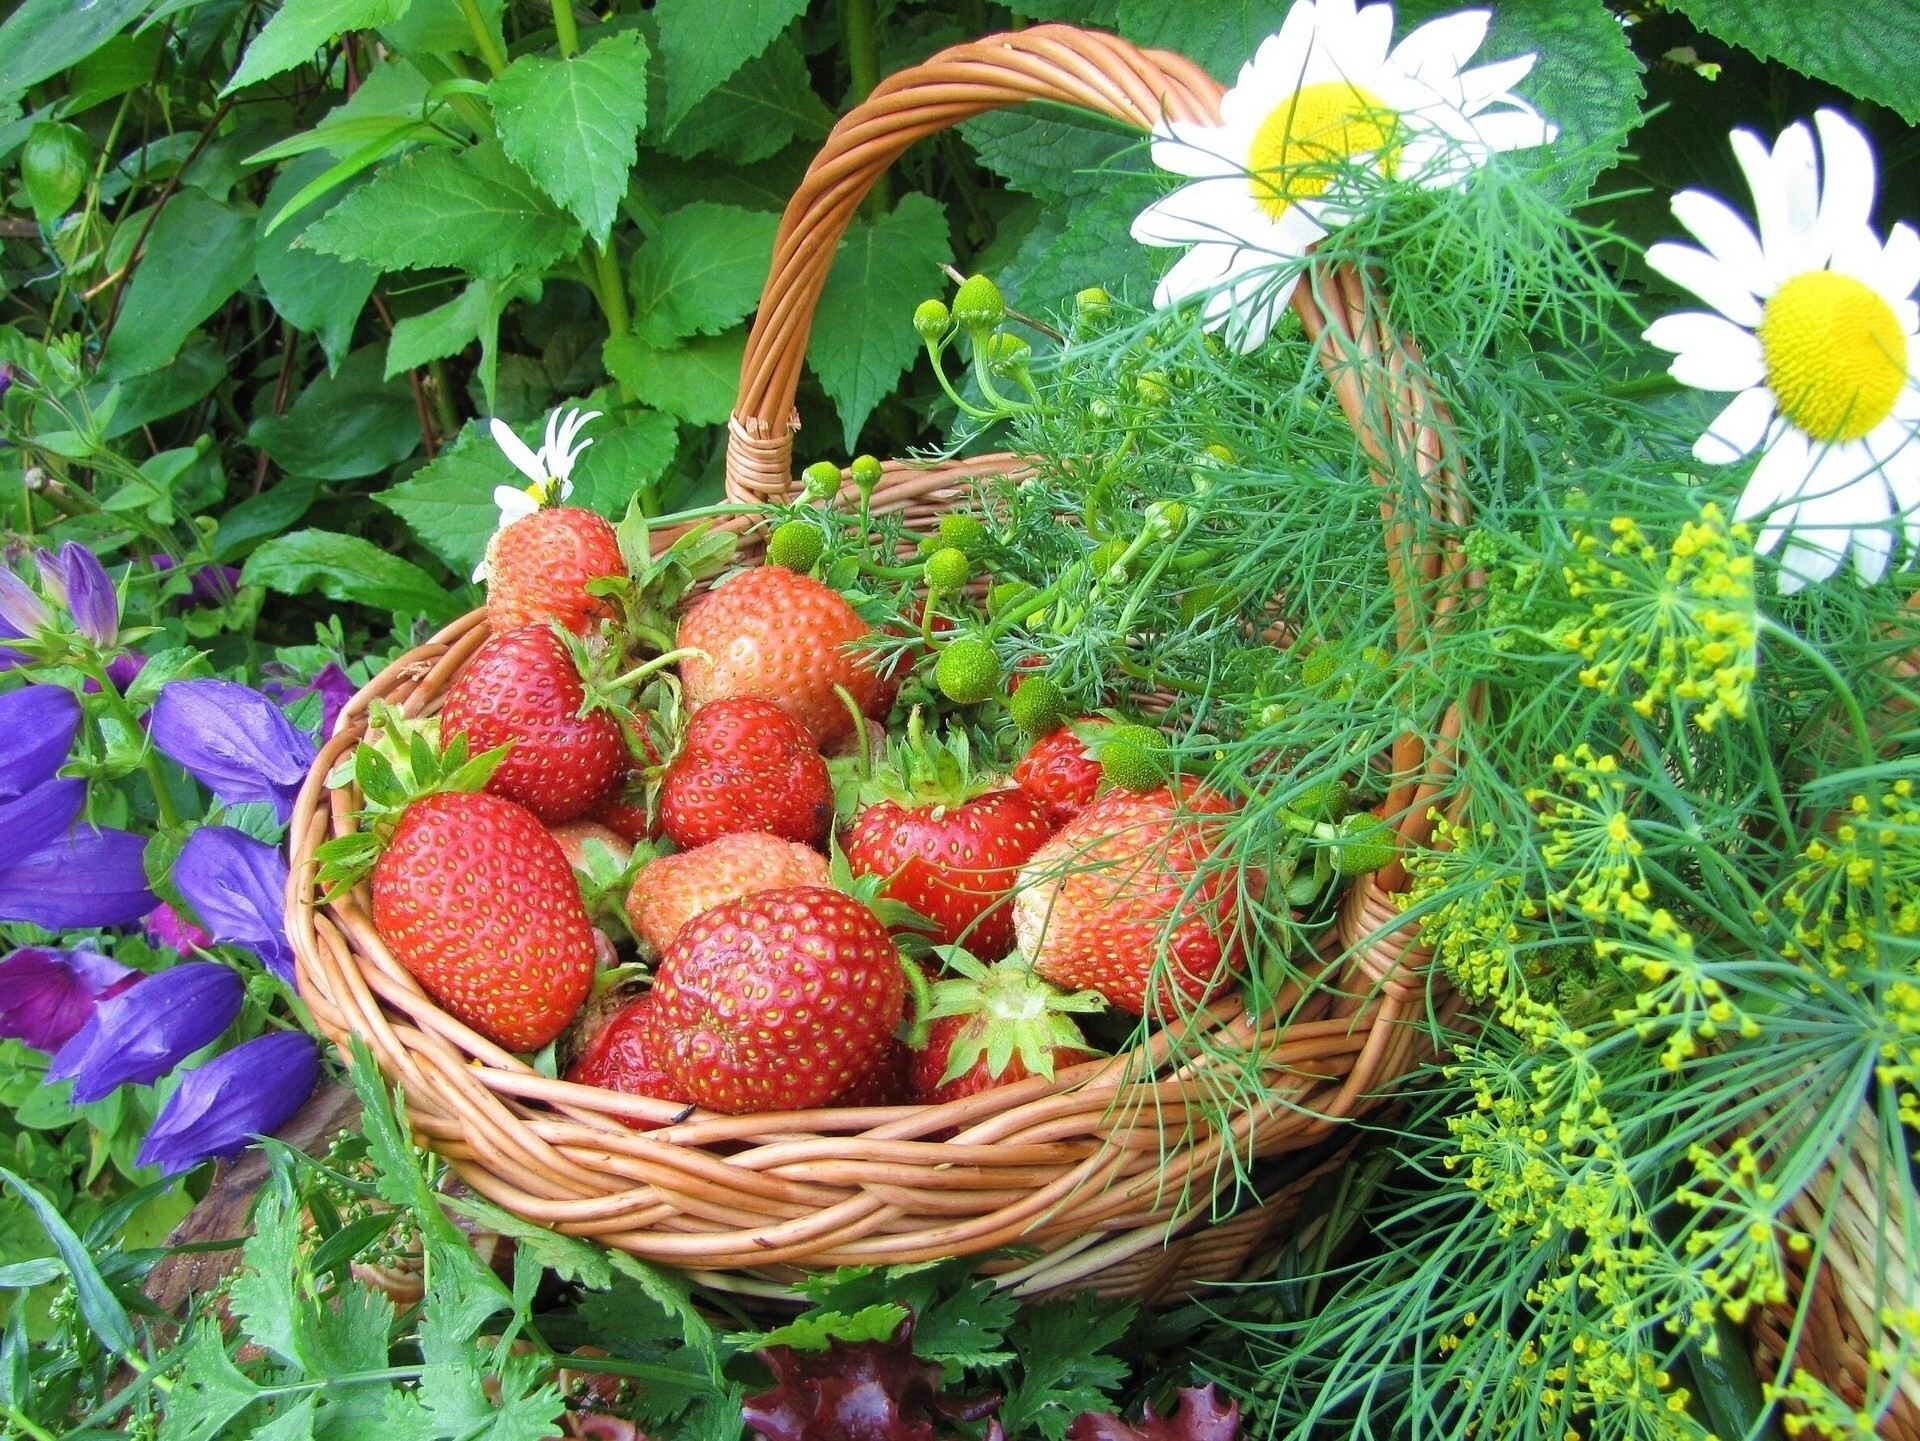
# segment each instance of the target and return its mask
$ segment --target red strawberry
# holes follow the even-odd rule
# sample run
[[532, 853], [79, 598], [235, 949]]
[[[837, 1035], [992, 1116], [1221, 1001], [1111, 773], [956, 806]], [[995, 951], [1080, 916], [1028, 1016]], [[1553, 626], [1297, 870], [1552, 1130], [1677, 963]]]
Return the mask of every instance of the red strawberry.
[[[1045, 804], [1052, 826], [1062, 826], [1093, 800], [1101, 779], [1101, 767], [1071, 726], [1062, 726], [1034, 743], [1014, 768], [1013, 777], [1018, 786]], [[1099, 724], [1098, 717], [1082, 717], [1076, 724]]]
[[528, 810], [495, 795], [446, 791], [409, 804], [372, 871], [373, 920], [385, 942], [396, 957], [454, 1017], [510, 1051], [535, 1051], [558, 1036], [587, 997], [595, 969], [594, 933], [562, 849]]
[[557, 506], [537, 510], [494, 533], [486, 549], [488, 624], [497, 634], [551, 618], [577, 633], [584, 633], [595, 620], [611, 617], [613, 611], [605, 599], [588, 594], [587, 583], [599, 577], [627, 575], [614, 527], [597, 513], [575, 507]]
[[873, 1068], [903, 1016], [906, 982], [891, 937], [871, 909], [838, 891], [821, 887], [795, 887], [757, 893], [719, 906], [690, 921], [669, 944], [654, 977], [661, 1029], [669, 1039], [660, 1058], [672, 1082], [707, 1107], [737, 1113], [804, 1109], [827, 1104]]
[[630, 861], [633, 845], [615, 830], [592, 820], [579, 820], [551, 827], [550, 832], [559, 845], [570, 866], [578, 872], [587, 868], [587, 842], [594, 841], [606, 847], [618, 864], [623, 867]]
[[766, 565], [739, 573], [688, 609], [678, 628], [678, 646], [700, 649], [707, 658], [691, 657], [681, 663], [685, 701], [695, 709], [721, 699], [750, 695], [772, 700], [811, 731], [820, 747], [831, 747], [854, 733], [854, 723], [834, 687], [844, 687], [864, 714], [879, 716], [883, 682], [868, 659], [846, 648], [871, 630], [840, 594], [816, 579], [777, 566]]
[[1063, 987], [1098, 990], [1110, 1003], [1138, 1016], [1147, 1012], [1149, 981], [1161, 970], [1151, 998], [1157, 1011], [1171, 1010], [1176, 990], [1190, 1002], [1203, 1001], [1227, 981], [1241, 954], [1235, 879], [1225, 864], [1202, 866], [1216, 857], [1224, 823], [1210, 818], [1235, 809], [1230, 802], [1188, 780], [1178, 801], [1166, 787], [1143, 794], [1117, 790], [1097, 798], [1055, 835], [1022, 870], [1013, 908], [1019, 943], [1041, 977]]
[[618, 834], [632, 846], [647, 840], [657, 838], [659, 832], [657, 818], [650, 819], [645, 805], [625, 799], [623, 790], [613, 792], [613, 798], [602, 801], [591, 813], [588, 819]]
[[915, 1100], [911, 1071], [915, 1053], [895, 1038], [890, 1040], [870, 1070], [829, 1103], [844, 1108], [907, 1105]]
[[722, 836], [745, 831], [765, 831], [789, 840], [810, 844], [824, 841], [834, 810], [829, 772], [811, 733], [778, 706], [761, 697], [743, 696], [713, 702], [692, 714], [681, 750], [665, 771], [660, 797], [660, 814], [665, 834], [684, 850], [701, 846]]
[[944, 746], [922, 735], [917, 712], [910, 720], [908, 740], [895, 748], [887, 766], [864, 790], [871, 802], [859, 813], [843, 844], [853, 874], [883, 878], [883, 896], [906, 904], [935, 924], [929, 939], [936, 944], [963, 945], [987, 960], [1004, 955], [1013, 942], [1012, 913], [1007, 903], [1020, 867], [1045, 841], [1050, 831], [1043, 806], [1020, 789], [1000, 787], [998, 776], [978, 781], [969, 775], [964, 733], [958, 733]]
[[1017, 956], [990, 967], [963, 951], [946, 952], [947, 966], [957, 974], [935, 985], [928, 1015], [932, 1021], [925, 1046], [913, 1054], [912, 1081], [916, 1098], [927, 1104], [940, 1104], [1036, 1075], [1052, 1078], [1056, 1069], [1095, 1057], [1068, 1013], [1098, 1011], [1104, 1002], [1092, 991], [1068, 995], [1040, 980], [1026, 960]]
[[549, 625], [537, 624], [495, 635], [479, 648], [448, 692], [441, 720], [442, 747], [460, 733], [467, 735], [470, 752], [477, 754], [511, 742], [512, 749], [488, 782], [487, 789], [528, 808], [551, 825], [586, 815], [612, 787], [628, 765], [628, 754], [618, 723], [603, 710], [580, 714], [586, 696], [578, 669], [565, 644]]
[[[594, 1036], [579, 1059], [567, 1070], [566, 1080], [631, 1095], [647, 1096], [685, 1104], [692, 1098], [678, 1093], [656, 1059], [661, 1044], [654, 1029], [657, 1004], [652, 993], [648, 991], [616, 1012]], [[625, 1121], [636, 1129], [652, 1129], [647, 1123], [637, 1120]]]
[[666, 856], [647, 863], [636, 876], [625, 906], [635, 934], [657, 954], [663, 953], [678, 931], [692, 918], [719, 905], [759, 891], [805, 885], [826, 886], [829, 880], [829, 865], [817, 851], [763, 832], [741, 832], [722, 837], [695, 849]]

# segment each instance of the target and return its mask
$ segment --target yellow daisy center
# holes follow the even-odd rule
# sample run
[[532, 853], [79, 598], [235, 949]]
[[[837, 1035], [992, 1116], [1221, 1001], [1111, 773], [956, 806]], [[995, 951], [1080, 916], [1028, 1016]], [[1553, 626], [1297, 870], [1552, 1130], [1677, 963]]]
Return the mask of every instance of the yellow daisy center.
[[1763, 348], [1768, 384], [1778, 398], [1782, 412], [1807, 435], [1819, 441], [1838, 442], [1863, 438], [1890, 414], [1904, 384], [1906, 342], [1894, 310], [1880, 295], [1858, 279], [1829, 270], [1806, 271], [1787, 280], [1767, 303], [1756, 332]]
[[1248, 167], [1254, 199], [1277, 222], [1293, 202], [1325, 194], [1343, 163], [1358, 155], [1375, 154], [1382, 172], [1392, 174], [1397, 154], [1398, 115], [1375, 95], [1347, 81], [1328, 81], [1302, 87], [1277, 104], [1257, 130], [1249, 147]]

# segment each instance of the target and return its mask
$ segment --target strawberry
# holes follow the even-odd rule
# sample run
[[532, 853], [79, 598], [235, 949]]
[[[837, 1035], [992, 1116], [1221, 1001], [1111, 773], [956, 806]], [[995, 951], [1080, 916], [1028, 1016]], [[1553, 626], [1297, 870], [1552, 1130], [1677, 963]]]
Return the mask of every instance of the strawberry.
[[915, 1053], [898, 1040], [890, 1038], [873, 1066], [846, 1090], [832, 1100], [831, 1105], [844, 1108], [907, 1105], [915, 1100], [911, 1071]]
[[[1101, 766], [1072, 726], [1061, 726], [1035, 742], [1013, 769], [1015, 783], [1046, 806], [1051, 825], [1059, 828], [1091, 803], [1101, 781]], [[1078, 725], [1099, 724], [1098, 717], [1081, 717]]]
[[969, 775], [965, 734], [958, 731], [944, 747], [921, 734], [917, 712], [910, 720], [908, 741], [896, 748], [886, 768], [862, 790], [870, 802], [858, 814], [843, 844], [853, 875], [883, 877], [882, 895], [909, 906], [934, 924], [929, 939], [936, 944], [966, 945], [976, 954], [991, 960], [1005, 954], [1013, 942], [1012, 912], [1007, 902], [1020, 867], [1046, 840], [1050, 831], [1044, 807], [1021, 789], [1002, 786], [1000, 776], [977, 780]]
[[719, 905], [759, 891], [804, 885], [825, 886], [829, 879], [829, 866], [818, 851], [764, 832], [741, 832], [724, 836], [692, 850], [665, 856], [646, 864], [636, 876], [625, 905], [635, 935], [656, 954], [663, 953], [675, 935], [692, 918]]
[[588, 868], [589, 860], [586, 848], [588, 842], [597, 842], [606, 848], [615, 863], [624, 867], [631, 859], [633, 844], [613, 829], [592, 820], [578, 820], [551, 827], [550, 833], [559, 845], [571, 868], [580, 872]]
[[591, 811], [625, 771], [629, 755], [618, 723], [604, 710], [581, 713], [587, 699], [581, 677], [567, 646], [548, 624], [538, 624], [496, 634], [478, 649], [449, 691], [440, 721], [443, 746], [464, 733], [472, 750], [482, 751], [510, 743], [512, 748], [487, 784], [489, 790], [526, 807], [549, 825], [575, 819]]
[[906, 984], [901, 963], [885, 927], [865, 905], [834, 889], [806, 886], [760, 892], [716, 907], [688, 923], [669, 944], [653, 978], [662, 1032], [668, 1037], [660, 1059], [671, 1081], [703, 1105], [734, 1114], [804, 1109], [827, 1104], [874, 1068], [903, 1015]]
[[510, 1051], [536, 1051], [558, 1036], [587, 997], [595, 967], [594, 933], [562, 849], [528, 810], [496, 795], [453, 791], [428, 795], [407, 805], [372, 871], [373, 921], [393, 954], [454, 1017]]
[[[593, 1037], [582, 1054], [566, 1072], [567, 1081], [631, 1095], [641, 1095], [686, 1104], [692, 1098], [678, 1093], [656, 1059], [661, 1043], [656, 1028], [657, 1001], [649, 991], [618, 1010]], [[625, 1121], [636, 1129], [653, 1129], [647, 1123], [637, 1120]]]
[[1068, 1013], [1099, 1010], [1102, 998], [1091, 991], [1068, 996], [1036, 977], [1027, 961], [1015, 957], [988, 968], [962, 950], [945, 951], [947, 967], [958, 974], [934, 986], [926, 1046], [913, 1053], [912, 1080], [915, 1097], [926, 1104], [941, 1104], [1038, 1074], [1051, 1080], [1057, 1068], [1095, 1057]]
[[769, 700], [754, 696], [740, 696], [713, 702], [693, 712], [682, 747], [666, 770], [659, 797], [663, 830], [676, 845], [688, 850], [737, 831], [765, 831], [788, 840], [811, 844], [824, 841], [833, 813], [833, 794], [827, 766], [807, 728]]
[[610, 793], [610, 798], [604, 799], [590, 812], [589, 820], [619, 835], [632, 846], [657, 837], [659, 832], [657, 818], [649, 816], [646, 806], [628, 799], [623, 787]]
[[869, 627], [840, 594], [819, 581], [778, 566], [766, 565], [739, 573], [690, 607], [679, 624], [677, 646], [704, 652], [682, 661], [681, 674], [687, 704], [696, 709], [721, 699], [750, 695], [770, 699], [810, 730], [821, 748], [832, 747], [854, 734], [854, 721], [834, 688], [842, 686], [865, 715], [881, 715], [883, 681], [869, 659], [846, 648], [869, 633]]
[[1172, 1009], [1175, 990], [1190, 1003], [1203, 1001], [1226, 982], [1241, 953], [1235, 879], [1225, 865], [1202, 866], [1216, 858], [1224, 823], [1211, 818], [1235, 809], [1229, 801], [1187, 780], [1178, 799], [1166, 787], [1142, 795], [1118, 790], [1097, 798], [1053, 836], [1021, 872], [1013, 910], [1018, 941], [1039, 976], [1063, 987], [1096, 989], [1113, 1005], [1139, 1016], [1152, 1004], [1158, 1012]]
[[587, 583], [600, 577], [627, 575], [614, 527], [597, 513], [576, 507], [552, 506], [522, 517], [492, 535], [485, 553], [488, 624], [496, 634], [553, 618], [574, 633], [585, 633], [594, 621], [611, 617], [613, 610], [605, 599], [588, 593]]

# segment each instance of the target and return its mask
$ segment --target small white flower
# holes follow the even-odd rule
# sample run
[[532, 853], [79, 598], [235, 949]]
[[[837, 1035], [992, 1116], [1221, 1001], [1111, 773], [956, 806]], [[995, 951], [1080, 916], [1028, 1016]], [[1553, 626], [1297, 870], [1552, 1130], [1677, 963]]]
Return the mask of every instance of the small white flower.
[[1738, 519], [1766, 517], [1756, 547], [1766, 553], [1792, 534], [1780, 560], [1783, 592], [1832, 577], [1850, 553], [1857, 575], [1871, 583], [1885, 574], [1901, 517], [1908, 546], [1920, 548], [1920, 314], [1912, 297], [1920, 279], [1920, 233], [1897, 223], [1883, 246], [1868, 224], [1876, 186], [1875, 161], [1868, 140], [1841, 115], [1824, 109], [1815, 115], [1820, 150], [1804, 123], [1787, 127], [1770, 152], [1751, 132], [1734, 131], [1732, 145], [1753, 193], [1759, 233], [1714, 195], [1684, 190], [1671, 202], [1675, 215], [1705, 248], [1662, 242], [1646, 253], [1652, 268], [1704, 299], [1716, 311], [1667, 315], [1646, 330], [1647, 341], [1676, 355], [1669, 372], [1696, 389], [1738, 392], [1693, 447], [1697, 459], [1726, 465], [1762, 451], [1735, 511]]
[[1280, 31], [1266, 40], [1222, 100], [1220, 126], [1165, 120], [1155, 127], [1151, 156], [1157, 165], [1192, 181], [1146, 207], [1131, 226], [1134, 239], [1152, 246], [1191, 246], [1155, 290], [1156, 307], [1202, 298], [1207, 329], [1223, 329], [1243, 352], [1261, 344], [1290, 298], [1299, 271], [1288, 268], [1352, 213], [1360, 198], [1353, 181], [1369, 172], [1440, 188], [1457, 183], [1496, 151], [1544, 145], [1557, 132], [1509, 88], [1528, 73], [1536, 57], [1528, 55], [1462, 70], [1484, 39], [1491, 12], [1473, 9], [1432, 19], [1390, 49], [1394, 12], [1388, 3], [1356, 9], [1353, 0], [1296, 0]]
[[[489, 429], [498, 447], [530, 483], [523, 487], [497, 486], [493, 497], [501, 515], [495, 533], [541, 509], [570, 499], [573, 489], [571, 474], [578, 457], [593, 441], [578, 435], [587, 422], [600, 416], [601, 412], [570, 409], [563, 419], [558, 408], [549, 414], [540, 450], [532, 450], [499, 418], [489, 420]], [[484, 556], [472, 575], [476, 582], [487, 579], [488, 561]]]

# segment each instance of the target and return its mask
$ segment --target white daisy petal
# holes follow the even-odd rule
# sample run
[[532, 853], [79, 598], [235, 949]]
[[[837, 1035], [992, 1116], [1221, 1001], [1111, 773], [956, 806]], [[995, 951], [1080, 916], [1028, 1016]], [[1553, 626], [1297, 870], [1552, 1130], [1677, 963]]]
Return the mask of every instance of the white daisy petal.
[[1470, 115], [1499, 99], [1518, 99], [1510, 95], [1512, 87], [1531, 72], [1537, 58], [1528, 54], [1489, 63], [1461, 73], [1460, 80], [1463, 97], [1463, 109]]
[[1670, 372], [1684, 383], [1701, 389], [1725, 391], [1742, 390], [1759, 384], [1766, 376], [1762, 346], [1752, 332], [1717, 315], [1701, 312], [1682, 312], [1661, 317], [1645, 331], [1645, 340], [1659, 348], [1677, 353]]
[[1549, 144], [1557, 134], [1556, 129], [1530, 108], [1521, 107], [1480, 114], [1472, 119], [1474, 132], [1478, 140], [1492, 152], [1535, 148]]
[[1760, 444], [1775, 413], [1775, 399], [1772, 392], [1763, 386], [1756, 385], [1740, 393], [1717, 416], [1693, 447], [1693, 455], [1706, 464], [1731, 464], [1747, 456]]
[[1203, 125], [1177, 121], [1162, 121], [1156, 128], [1150, 148], [1151, 161], [1161, 169], [1193, 178], [1239, 177], [1244, 173], [1243, 163], [1236, 155], [1236, 149], [1244, 153], [1245, 143], [1228, 127]]
[[489, 429], [496, 443], [516, 469], [532, 481], [538, 482], [546, 480], [546, 472], [538, 456], [501, 419], [495, 418], [489, 421]]
[[1882, 294], [1892, 302], [1911, 296], [1920, 283], [1920, 233], [1901, 221], [1892, 227], [1882, 254]]
[[1796, 530], [1792, 540], [1782, 552], [1779, 561], [1780, 569], [1776, 583], [1783, 595], [1796, 593], [1807, 585], [1825, 581], [1838, 571], [1845, 550], [1830, 547], [1832, 543], [1828, 533]]
[[548, 473], [551, 474], [551, 458], [557, 451], [556, 439], [561, 421], [561, 413], [557, 408], [549, 412], [546, 423], [543, 440], [539, 453], [544, 463], [548, 464]]
[[1820, 141], [1822, 179], [1816, 225], [1816, 252], [1822, 261], [1833, 255], [1835, 242], [1869, 225], [1877, 185], [1873, 153], [1866, 137], [1839, 113], [1824, 108], [1814, 115]]
[[1675, 218], [1716, 258], [1729, 268], [1756, 295], [1767, 296], [1775, 287], [1758, 240], [1750, 226], [1729, 206], [1717, 197], [1700, 190], [1686, 190], [1674, 195], [1671, 205]]
[[[1735, 520], [1747, 520], [1773, 513], [1787, 503], [1797, 500], [1812, 468], [1812, 461], [1807, 440], [1803, 433], [1789, 425], [1774, 426], [1775, 434], [1749, 480], [1735, 510]], [[1777, 518], [1769, 518], [1770, 530], [1779, 523]], [[1763, 550], [1771, 548], [1769, 543], [1757, 547]]]
[[1854, 569], [1862, 581], [1869, 584], [1878, 582], [1884, 575], [1888, 566], [1896, 539], [1896, 533], [1891, 525], [1880, 524], [1855, 528], [1851, 534], [1851, 553]]
[[1413, 76], [1425, 79], [1456, 78], [1467, 60], [1475, 54], [1484, 40], [1491, 17], [1490, 10], [1476, 9], [1456, 12], [1424, 23], [1408, 34], [1391, 52], [1390, 59]]
[[503, 528], [517, 520], [533, 514], [539, 509], [538, 503], [525, 490], [505, 485], [494, 488], [493, 498], [500, 513], [499, 528]]
[[1352, 24], [1345, 29], [1342, 47], [1347, 64], [1354, 70], [1377, 71], [1388, 56], [1392, 40], [1394, 13], [1392, 4], [1378, 3], [1359, 9]]
[[1253, 200], [1247, 180], [1241, 178], [1194, 181], [1145, 207], [1135, 218], [1129, 231], [1136, 241], [1151, 246], [1175, 246], [1197, 244], [1246, 244], [1251, 237], [1247, 234], [1255, 216], [1261, 228], [1271, 228], [1271, 223]]
[[1909, 444], [1897, 453], [1883, 460], [1880, 466], [1901, 521], [1909, 549], [1920, 550], [1920, 442]]
[[1774, 232], [1769, 232], [1767, 210], [1760, 211], [1762, 245], [1768, 256], [1790, 274], [1824, 264], [1826, 256], [1816, 253], [1814, 234], [1819, 212], [1818, 170], [1812, 134], [1803, 122], [1786, 128], [1776, 141], [1771, 158], [1772, 188], [1776, 198]]
[[1734, 323], [1751, 328], [1759, 323], [1763, 310], [1744, 280], [1732, 269], [1705, 251], [1672, 242], [1660, 242], [1648, 248], [1645, 258], [1648, 265], [1663, 276], [1697, 295]]

